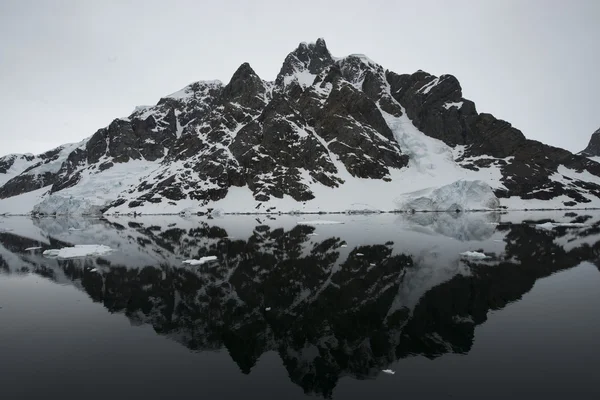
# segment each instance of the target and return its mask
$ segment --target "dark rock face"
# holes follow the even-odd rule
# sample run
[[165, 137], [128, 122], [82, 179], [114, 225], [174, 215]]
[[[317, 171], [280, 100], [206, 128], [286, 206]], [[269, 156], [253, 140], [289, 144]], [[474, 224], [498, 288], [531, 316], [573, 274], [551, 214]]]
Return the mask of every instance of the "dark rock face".
[[52, 184], [56, 181], [56, 174], [49, 173], [45, 173], [42, 175], [36, 175], [38, 176], [23, 174], [25, 175], [20, 175], [12, 179], [0, 188], [0, 198], [6, 198], [33, 191]]
[[592, 135], [587, 147], [581, 152], [579, 154], [583, 156], [588, 157], [600, 156], [600, 127], [599, 129], [595, 131]]
[[[473, 102], [463, 98], [460, 83], [453, 75], [434, 76], [422, 71], [401, 75], [386, 70], [363, 55], [355, 54], [338, 60], [332, 57], [323, 38], [314, 43], [301, 45], [287, 56], [274, 82], [264, 82], [246, 62], [238, 68], [227, 85], [217, 82], [197, 82], [172, 95], [161, 98], [155, 106], [139, 107], [127, 118], [116, 119], [68, 154], [59, 149], [31, 158], [29, 167], [0, 188], [0, 199], [52, 185], [51, 194], [76, 186], [85, 177], [92, 179], [122, 163], [148, 162], [148, 170], [140, 178], [138, 187], [129, 187], [117, 196], [138, 207], [148, 202], [154, 203], [191, 199], [203, 206], [226, 197], [232, 187], [248, 187], [257, 202], [288, 196], [300, 203], [315, 198], [311, 185], [317, 183], [334, 188], [343, 184], [347, 172], [355, 178], [391, 181], [393, 172], [409, 168], [409, 158], [398, 142], [389, 119], [407, 116], [417, 129], [455, 149], [463, 149], [455, 161], [464, 169], [475, 170], [496, 166], [501, 169], [503, 186], [496, 189], [496, 196], [547, 200], [563, 195], [571, 198], [564, 203], [587, 203], [600, 192], [600, 185], [576, 179], [566, 183], [558, 172], [562, 166], [577, 172], [587, 171], [600, 178], [600, 165], [568, 152], [527, 139], [518, 129], [490, 114], [478, 113]], [[600, 129], [582, 155], [600, 154]], [[17, 156], [0, 157], [0, 174], [10, 170]], [[61, 164], [49, 172], [36, 173], [49, 163]]]

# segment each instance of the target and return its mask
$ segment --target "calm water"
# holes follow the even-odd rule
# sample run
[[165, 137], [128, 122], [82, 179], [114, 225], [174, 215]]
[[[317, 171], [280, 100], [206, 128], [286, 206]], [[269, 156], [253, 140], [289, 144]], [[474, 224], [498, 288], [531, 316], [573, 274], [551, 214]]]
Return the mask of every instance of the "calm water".
[[[227, 399], [248, 398], [281, 399], [324, 398], [345, 399], [502, 398], [600, 398], [600, 312], [600, 213], [441, 214], [295, 217], [233, 216], [212, 219], [165, 217], [90, 219], [0, 218], [0, 397], [4, 399], [72, 398], [101, 399]], [[116, 250], [109, 255], [71, 260], [44, 259], [41, 251], [77, 244], [105, 244]], [[215, 254], [219, 260], [199, 266], [184, 266], [181, 261]], [[332, 219], [344, 224], [298, 225], [298, 220]], [[459, 254], [468, 251], [483, 252], [486, 259], [465, 258]], [[540, 225], [549, 221], [572, 225]]]

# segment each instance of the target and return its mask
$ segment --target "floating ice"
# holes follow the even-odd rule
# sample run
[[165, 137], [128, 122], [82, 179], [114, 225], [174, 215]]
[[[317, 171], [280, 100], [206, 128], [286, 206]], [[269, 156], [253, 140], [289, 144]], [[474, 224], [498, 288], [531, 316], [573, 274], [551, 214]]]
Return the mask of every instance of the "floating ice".
[[73, 247], [69, 247], [58, 249], [52, 249], [44, 251], [43, 256], [62, 259], [76, 258], [80, 257], [93, 256], [98, 256], [106, 254], [112, 251], [110, 247], [102, 245], [76, 245]]

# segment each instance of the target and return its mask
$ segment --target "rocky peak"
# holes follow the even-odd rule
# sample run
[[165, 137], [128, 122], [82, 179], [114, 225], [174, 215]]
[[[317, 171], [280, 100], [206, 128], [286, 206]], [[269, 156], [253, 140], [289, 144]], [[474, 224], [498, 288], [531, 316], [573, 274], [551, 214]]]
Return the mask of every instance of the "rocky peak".
[[320, 38], [314, 43], [300, 43], [298, 47], [292, 52], [288, 54], [276, 79], [276, 85], [281, 88], [285, 88], [289, 86], [294, 82], [304, 87], [312, 84], [316, 76], [332, 65], [334, 61], [326, 45], [324, 39]]
[[594, 132], [591, 137], [587, 147], [580, 153], [581, 155], [589, 157], [600, 156], [600, 128]]
[[237, 103], [244, 107], [257, 108], [264, 105], [264, 97], [266, 90], [264, 83], [247, 62], [245, 62], [239, 67], [233, 75], [229, 83], [223, 88], [222, 95], [222, 100], [230, 102]]

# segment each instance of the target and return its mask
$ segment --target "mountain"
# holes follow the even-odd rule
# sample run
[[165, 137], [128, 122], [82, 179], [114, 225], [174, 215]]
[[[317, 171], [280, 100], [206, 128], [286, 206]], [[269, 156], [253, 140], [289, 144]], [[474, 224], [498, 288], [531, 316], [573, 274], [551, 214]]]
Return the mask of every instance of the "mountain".
[[301, 44], [286, 57], [275, 81], [263, 81], [246, 62], [240, 66], [226, 85], [219, 81], [199, 81], [160, 99], [156, 105], [137, 107], [129, 117], [118, 118], [80, 143], [64, 146], [40, 156], [10, 156], [0, 161], [0, 213], [85, 214], [112, 213], [164, 213], [221, 211], [230, 212], [330, 212], [366, 210], [427, 210], [600, 207], [600, 165], [580, 155], [527, 139], [519, 130], [487, 113], [478, 113], [473, 102], [464, 98], [459, 82], [453, 75], [434, 76], [423, 71], [399, 75], [357, 53], [340, 59], [332, 56], [322, 38], [311, 44]]
[[588, 157], [592, 158], [596, 157], [600, 157], [600, 128], [594, 132], [591, 137], [587, 147], [582, 151], [578, 154]]

